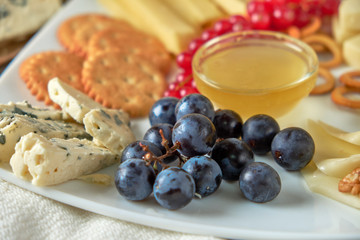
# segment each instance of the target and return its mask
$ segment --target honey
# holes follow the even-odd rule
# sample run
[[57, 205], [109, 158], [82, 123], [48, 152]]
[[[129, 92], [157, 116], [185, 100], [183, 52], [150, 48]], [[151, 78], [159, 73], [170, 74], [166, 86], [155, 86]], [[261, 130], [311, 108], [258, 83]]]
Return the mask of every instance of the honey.
[[317, 59], [314, 63], [309, 63], [309, 56], [297, 47], [291, 47], [291, 44], [278, 41], [278, 39], [254, 37], [221, 42], [209, 46], [195, 55], [193, 65], [194, 78], [199, 91], [213, 101], [214, 105], [218, 108], [235, 110], [245, 119], [255, 114], [261, 113], [270, 115], [274, 117], [279, 117], [290, 110], [303, 98], [307, 96], [315, 84], [317, 76]]

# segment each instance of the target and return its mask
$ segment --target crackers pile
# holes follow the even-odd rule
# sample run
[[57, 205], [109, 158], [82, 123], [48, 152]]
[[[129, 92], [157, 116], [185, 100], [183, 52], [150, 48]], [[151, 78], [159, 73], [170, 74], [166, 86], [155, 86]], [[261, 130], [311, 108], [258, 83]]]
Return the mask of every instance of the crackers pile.
[[90, 13], [74, 16], [61, 23], [57, 30], [57, 38], [67, 51], [50, 51], [37, 53], [31, 56], [23, 62], [19, 70], [20, 77], [24, 80], [33, 95], [40, 101], [44, 101], [46, 105], [52, 105], [59, 108], [50, 98], [47, 90], [47, 86], [50, 79], [57, 77], [74, 88], [83, 92], [107, 108], [120, 109], [128, 113], [132, 117], [142, 117], [147, 115], [153, 103], [161, 98], [166, 88], [165, 76], [169, 72], [172, 60], [170, 55], [162, 43], [154, 36], [138, 31], [125, 21], [112, 18], [99, 14]]

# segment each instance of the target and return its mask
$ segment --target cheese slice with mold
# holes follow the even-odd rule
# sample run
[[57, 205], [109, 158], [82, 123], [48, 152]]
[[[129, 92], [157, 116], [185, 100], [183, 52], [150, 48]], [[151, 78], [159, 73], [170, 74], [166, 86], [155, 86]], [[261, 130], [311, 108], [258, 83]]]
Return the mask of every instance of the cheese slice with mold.
[[31, 181], [32, 184], [39, 186], [45, 186], [58, 184], [72, 179], [76, 179], [81, 176], [93, 173], [101, 169], [114, 164], [119, 163], [120, 159], [119, 155], [113, 153], [109, 150], [103, 147], [99, 147], [91, 141], [84, 139], [70, 139], [66, 140], [57, 138], [47, 139], [40, 135], [33, 133], [29, 133], [21, 138], [21, 139], [16, 145], [14, 154], [11, 158], [10, 163], [15, 176], [25, 180]]

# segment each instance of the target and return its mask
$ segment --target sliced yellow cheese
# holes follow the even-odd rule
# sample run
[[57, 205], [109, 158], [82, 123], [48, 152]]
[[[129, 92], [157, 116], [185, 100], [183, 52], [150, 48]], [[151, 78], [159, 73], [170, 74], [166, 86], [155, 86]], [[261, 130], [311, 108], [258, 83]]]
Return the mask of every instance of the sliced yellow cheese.
[[360, 132], [346, 132], [320, 121], [317, 122], [309, 121], [309, 130], [311, 133], [316, 145], [316, 151], [313, 160], [319, 170], [321, 170], [326, 175], [334, 177], [342, 178], [354, 169], [360, 166], [360, 155], [359, 138]]
[[138, 0], [134, 1], [122, 0], [115, 0], [131, 14], [134, 19], [138, 20], [142, 30], [146, 31], [155, 35], [162, 41], [168, 50], [175, 54], [179, 53], [186, 49], [189, 42], [199, 34], [198, 30], [179, 17], [178, 15], [174, 14], [172, 10], [157, 0]]
[[349, 65], [360, 69], [360, 34], [357, 35], [346, 40], [343, 44], [343, 56], [347, 64]]
[[355, 168], [360, 167], [360, 154], [356, 154], [345, 158], [324, 159], [316, 164], [319, 170], [320, 170], [325, 174], [329, 176], [340, 178], [341, 178], [345, 177], [348, 173], [352, 172]]
[[163, 0], [158, 0], [161, 2], [171, 9], [173, 12], [183, 19], [188, 23], [195, 27], [195, 28], [199, 28], [203, 23], [201, 19], [197, 17], [198, 16], [192, 12], [194, 11], [190, 10], [191, 6], [191, 3], [187, 1], [183, 1]]
[[347, 1], [342, 1], [339, 7], [339, 20], [342, 26], [344, 26], [346, 29], [356, 31], [360, 31], [360, 1], [358, 0], [345, 0]]
[[140, 22], [135, 18], [132, 17], [130, 13], [119, 4], [119, 1], [113, 0], [98, 0], [98, 1], [113, 17], [122, 19], [127, 21], [135, 27], [137, 28], [141, 28], [142, 26]]
[[313, 162], [310, 162], [301, 172], [310, 190], [317, 193], [321, 194], [332, 199], [348, 205], [352, 207], [360, 209], [360, 197], [352, 195], [348, 193], [343, 193], [338, 191], [338, 184], [341, 179], [339, 178], [329, 176], [320, 171]]
[[239, 14], [241, 15], [245, 15], [247, 12], [246, 8], [247, 2], [246, 0], [212, 0], [216, 5], [226, 13], [229, 15]]
[[312, 120], [308, 120], [308, 130], [313, 138], [315, 143], [316, 149], [313, 160], [317, 163], [318, 162], [325, 159], [336, 158], [345, 158], [353, 155], [360, 154], [360, 146], [350, 143], [338, 138], [328, 134], [326, 130], [319, 124]]
[[181, 3], [186, 4], [188, 10], [188, 14], [194, 15], [192, 16], [202, 25], [204, 25], [215, 19], [221, 18], [224, 14], [217, 7], [212, 1], [208, 0], [195, 0], [197, 1], [191, 0], [182, 0]]
[[327, 124], [321, 121], [319, 121], [318, 124], [329, 134], [345, 141], [356, 145], [360, 145], [360, 131], [352, 132], [347, 132], [340, 129]]

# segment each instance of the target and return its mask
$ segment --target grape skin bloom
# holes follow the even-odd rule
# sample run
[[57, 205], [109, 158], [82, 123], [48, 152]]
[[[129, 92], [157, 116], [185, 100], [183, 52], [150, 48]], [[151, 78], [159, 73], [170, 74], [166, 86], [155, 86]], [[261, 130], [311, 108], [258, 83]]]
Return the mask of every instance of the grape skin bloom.
[[138, 201], [146, 199], [153, 191], [153, 185], [156, 177], [155, 172], [152, 167], [147, 165], [146, 162], [141, 159], [137, 159], [129, 159], [124, 162], [120, 164], [115, 174], [115, 185], [118, 191], [122, 196], [128, 200]]
[[237, 181], [241, 172], [246, 166], [254, 161], [254, 155], [248, 145], [243, 141], [239, 139], [235, 138], [227, 138], [215, 144], [215, 145], [211, 153], [211, 158], [215, 160], [219, 165], [222, 171], [224, 180], [233, 181]]
[[242, 136], [242, 128], [243, 122], [240, 116], [235, 112], [231, 110], [225, 109], [223, 110], [218, 110], [215, 112], [215, 116], [213, 120], [214, 125], [216, 128], [217, 132], [217, 136], [220, 138], [238, 138]]
[[178, 167], [170, 167], [160, 172], [156, 178], [153, 190], [156, 201], [163, 207], [172, 210], [176, 210], [184, 207], [191, 202], [194, 196], [195, 192], [195, 184], [194, 180], [191, 175], [184, 170]]
[[303, 129], [296, 127], [290, 127], [284, 129], [277, 134], [274, 138], [272, 142], [271, 149], [272, 155], [275, 161], [282, 167], [287, 170], [292, 171], [296, 171], [300, 170], [306, 166], [310, 162], [313, 157], [315, 150], [315, 144], [310, 134]]
[[222, 172], [219, 166], [216, 161], [206, 156], [197, 156], [191, 158], [184, 164], [182, 168], [186, 171], [191, 174], [195, 182], [196, 188], [196, 193], [200, 195], [201, 197], [205, 197], [210, 195], [214, 193], [219, 187], [222, 181]]
[[243, 126], [243, 139], [249, 146], [255, 154], [260, 155], [264, 155], [271, 151], [271, 143], [275, 135], [280, 131], [280, 127], [275, 119], [270, 116], [263, 114], [258, 114], [253, 116], [246, 120]]
[[176, 120], [175, 112], [175, 108], [177, 104], [180, 100], [174, 97], [164, 97], [155, 102], [150, 110], [149, 115], [149, 119], [151, 126], [162, 123], [167, 123], [173, 125], [175, 124]]
[[241, 191], [245, 197], [252, 202], [261, 203], [269, 202], [270, 201], [277, 197], [280, 192], [281, 188], [281, 180], [279, 174], [269, 165], [265, 163], [259, 162], [253, 162], [246, 167], [241, 173], [239, 179], [239, 186]]
[[172, 139], [172, 131], [173, 125], [165, 123], [160, 123], [162, 124], [158, 124], [154, 125], [148, 129], [144, 135], [143, 140], [145, 140], [151, 142], [157, 146], [162, 152], [164, 155], [166, 151], [165, 147], [162, 144], [162, 137], [160, 133], [160, 130], [162, 130], [164, 137], [168, 142], [168, 146], [169, 148], [173, 146]]
[[176, 106], [175, 111], [176, 119], [178, 120], [182, 117], [188, 114], [195, 113], [201, 114], [207, 117], [212, 121], [214, 119], [215, 113], [214, 107], [210, 100], [206, 97], [203, 95], [195, 93], [196, 94], [190, 94], [184, 97], [180, 100]]
[[143, 149], [140, 144], [144, 145], [149, 147], [149, 149], [153, 154], [157, 156], [161, 156], [162, 154], [161, 150], [153, 143], [150, 142], [145, 140], [138, 140], [140, 141], [136, 141], [130, 144], [123, 150], [121, 158], [121, 162], [123, 162], [131, 158], [137, 158], [142, 159], [143, 157], [147, 152], [143, 150]]
[[188, 114], [179, 119], [174, 126], [172, 136], [174, 146], [178, 141], [180, 144], [180, 148], [178, 151], [183, 155], [187, 157], [191, 157], [206, 154], [210, 152], [217, 139], [215, 126], [213, 124], [206, 116], [195, 113], [191, 113], [193, 114]]

